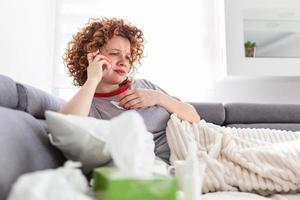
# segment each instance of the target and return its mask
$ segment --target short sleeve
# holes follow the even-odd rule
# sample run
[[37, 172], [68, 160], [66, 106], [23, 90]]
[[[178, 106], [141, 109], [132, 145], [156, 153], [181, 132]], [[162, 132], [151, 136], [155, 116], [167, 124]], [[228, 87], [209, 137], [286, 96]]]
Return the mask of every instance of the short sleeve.
[[89, 117], [93, 117], [98, 119], [102, 119], [102, 118], [99, 111], [97, 109], [95, 105], [95, 104], [94, 100], [91, 105], [91, 107], [88, 115]]
[[137, 81], [136, 79], [134, 86], [135, 84], [137, 88], [144, 88], [149, 89], [158, 90], [162, 92], [167, 95], [171, 96], [171, 97], [175, 98], [175, 99], [180, 101], [180, 99], [176, 97], [171, 95], [168, 93], [163, 89], [157, 85], [148, 80], [144, 79], [138, 79]]

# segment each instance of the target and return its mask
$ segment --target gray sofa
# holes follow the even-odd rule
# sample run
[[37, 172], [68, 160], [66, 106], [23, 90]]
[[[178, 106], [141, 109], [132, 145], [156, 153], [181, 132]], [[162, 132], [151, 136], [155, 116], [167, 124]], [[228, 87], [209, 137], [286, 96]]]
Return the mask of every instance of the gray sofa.
[[[12, 185], [20, 175], [29, 172], [51, 168], [55, 168], [62, 165], [65, 159], [61, 152], [51, 145], [48, 140], [47, 133], [47, 127], [44, 118], [44, 110], [58, 110], [61, 105], [66, 102], [61, 99], [35, 88], [24, 84], [18, 83], [6, 76], [0, 75], [0, 163], [1, 167], [0, 174], [0, 200], [6, 199]], [[300, 129], [300, 105], [260, 104], [234, 103], [229, 104], [215, 103], [192, 103], [200, 114], [202, 118], [209, 122], [224, 126], [247, 127], [262, 127], [291, 130], [295, 131]]]

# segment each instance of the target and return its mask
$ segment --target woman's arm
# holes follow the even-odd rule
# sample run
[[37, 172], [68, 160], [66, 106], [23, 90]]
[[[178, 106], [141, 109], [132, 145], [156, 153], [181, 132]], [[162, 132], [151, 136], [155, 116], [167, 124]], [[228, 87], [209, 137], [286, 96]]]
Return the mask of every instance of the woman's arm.
[[88, 116], [91, 106], [95, 91], [99, 82], [101, 81], [103, 74], [105, 71], [103, 71], [103, 65], [106, 64], [106, 70], [110, 67], [111, 67], [110, 62], [110, 60], [106, 57], [99, 54], [99, 49], [98, 51], [91, 53], [87, 54], [89, 65], [87, 68], [87, 80], [76, 95], [59, 110], [60, 113], [67, 114], [79, 115], [84, 116]]
[[90, 109], [92, 101], [98, 82], [95, 80], [89, 79], [91, 80], [87, 80], [85, 83], [74, 97], [58, 111], [61, 113], [66, 114], [78, 115], [83, 116], [88, 116]]
[[186, 120], [192, 123], [200, 121], [200, 117], [197, 112], [195, 108], [190, 104], [188, 103], [182, 102], [166, 94], [160, 92], [157, 103], [157, 105], [159, 105], [165, 108], [168, 112], [172, 113], [176, 113], [179, 118], [183, 120]]
[[119, 105], [127, 109], [134, 109], [152, 106], [158, 105], [164, 107], [168, 112], [172, 113], [176, 113], [179, 118], [183, 120], [186, 120], [190, 122], [197, 122], [201, 119], [194, 107], [188, 103], [182, 102], [158, 90], [146, 89], [138, 88], [138, 89], [126, 91], [118, 96]]

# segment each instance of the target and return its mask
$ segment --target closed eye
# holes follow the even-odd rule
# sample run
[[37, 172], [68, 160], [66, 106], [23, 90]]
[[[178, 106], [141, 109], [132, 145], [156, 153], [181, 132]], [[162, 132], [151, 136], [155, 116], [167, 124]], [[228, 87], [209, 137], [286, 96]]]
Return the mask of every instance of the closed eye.
[[109, 53], [109, 55], [118, 55], [118, 53]]
[[[109, 55], [114, 56], [119, 56], [120, 53], [118, 52], [112, 52], [110, 53], [109, 54]], [[127, 58], [126, 59], [131, 62], [132, 59], [130, 55], [125, 57]]]

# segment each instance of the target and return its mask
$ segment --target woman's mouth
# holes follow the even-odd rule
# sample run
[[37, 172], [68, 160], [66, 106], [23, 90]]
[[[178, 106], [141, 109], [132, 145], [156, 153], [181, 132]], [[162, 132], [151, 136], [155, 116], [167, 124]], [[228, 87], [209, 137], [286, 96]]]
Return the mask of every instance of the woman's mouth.
[[120, 75], [123, 75], [127, 73], [123, 70], [121, 69], [117, 69], [113, 71]]

